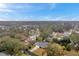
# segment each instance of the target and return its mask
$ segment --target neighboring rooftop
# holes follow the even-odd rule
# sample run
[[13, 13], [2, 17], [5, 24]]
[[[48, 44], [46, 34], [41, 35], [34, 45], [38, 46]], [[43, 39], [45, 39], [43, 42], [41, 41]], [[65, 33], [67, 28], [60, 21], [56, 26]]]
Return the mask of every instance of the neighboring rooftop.
[[48, 42], [36, 42], [34, 45], [38, 46], [42, 48], [45, 48], [48, 44]]

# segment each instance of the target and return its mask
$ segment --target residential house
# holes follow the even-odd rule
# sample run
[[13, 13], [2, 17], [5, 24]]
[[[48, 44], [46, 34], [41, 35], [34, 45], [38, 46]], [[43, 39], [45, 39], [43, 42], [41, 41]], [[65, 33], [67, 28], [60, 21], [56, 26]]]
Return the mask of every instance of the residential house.
[[65, 36], [69, 36], [73, 33], [66, 31], [68, 32], [64, 32], [63, 35]]
[[48, 43], [49, 42], [36, 42], [34, 45], [38, 46], [39, 48], [43, 48], [47, 47]]
[[32, 40], [36, 40], [36, 35], [33, 35], [28, 37]]
[[57, 32], [53, 32], [52, 34], [53, 38], [57, 38], [59, 40], [63, 38], [65, 36], [63, 35], [64, 33]]
[[57, 38], [59, 40], [66, 36], [69, 36], [73, 33], [70, 31], [65, 31], [61, 33], [59, 32], [53, 32], [52, 34], [53, 38]]
[[43, 41], [52, 41], [53, 39], [53, 35], [49, 34], [51, 35], [48, 35], [46, 39]]

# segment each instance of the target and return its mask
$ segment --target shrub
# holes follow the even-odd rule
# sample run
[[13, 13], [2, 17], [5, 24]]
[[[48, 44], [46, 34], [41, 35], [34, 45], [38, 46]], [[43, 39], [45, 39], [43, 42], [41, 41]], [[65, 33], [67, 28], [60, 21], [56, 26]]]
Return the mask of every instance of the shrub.
[[49, 44], [49, 46], [47, 48], [47, 52], [48, 56], [53, 56], [51, 55], [55, 56], [64, 55], [64, 53], [63, 52], [65, 47], [60, 45], [56, 43], [52, 43], [54, 44]]
[[19, 51], [20, 53], [21, 49], [25, 48], [23, 42], [22, 44], [19, 40], [10, 38], [4, 38], [0, 40], [0, 51], [6, 51], [7, 53], [11, 55], [16, 55]]

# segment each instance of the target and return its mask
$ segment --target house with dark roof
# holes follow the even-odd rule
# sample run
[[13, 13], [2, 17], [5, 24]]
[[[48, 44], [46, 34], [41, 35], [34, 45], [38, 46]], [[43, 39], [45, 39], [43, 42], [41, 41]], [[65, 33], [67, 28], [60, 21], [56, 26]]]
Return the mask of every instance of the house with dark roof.
[[48, 43], [49, 42], [36, 42], [34, 45], [38, 46], [39, 48], [43, 48], [47, 47]]

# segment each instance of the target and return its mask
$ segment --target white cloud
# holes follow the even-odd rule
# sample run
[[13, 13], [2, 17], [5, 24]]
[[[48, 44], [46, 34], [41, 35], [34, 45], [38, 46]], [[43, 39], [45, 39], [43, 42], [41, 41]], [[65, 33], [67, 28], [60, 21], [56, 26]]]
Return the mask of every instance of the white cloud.
[[0, 4], [0, 12], [12, 12], [14, 11], [10, 9], [7, 4], [1, 3]]
[[26, 10], [28, 12], [38, 11], [48, 9], [52, 10], [53, 9], [56, 7], [56, 4], [54, 3], [45, 4], [44, 6], [41, 4], [34, 5], [32, 4], [27, 3], [22, 5], [18, 4], [14, 5], [13, 9], [14, 8], [18, 10], [18, 11], [22, 11]]
[[24, 8], [29, 9], [31, 9], [33, 6], [30, 4], [26, 3], [26, 4], [19, 5], [21, 4], [14, 5], [14, 8], [19, 9], [26, 9]]
[[79, 21], [79, 16], [76, 16], [72, 18], [72, 21]]
[[7, 6], [5, 4], [1, 3], [0, 4], [0, 8], [7, 8]]
[[0, 19], [0, 21], [10, 21], [7, 19]]
[[[11, 4], [0, 3], [0, 12], [13, 12], [13, 11], [17, 12], [21, 11], [19, 12], [24, 12], [24, 10], [27, 10], [25, 12], [31, 12], [43, 10], [48, 9], [52, 10], [53, 9], [57, 6], [56, 5], [55, 3], [50, 3], [45, 6], [41, 6], [41, 4], [37, 5], [29, 4], [30, 3], [23, 4], [19, 5], [21, 4], [17, 4], [9, 5]], [[13, 8], [15, 10], [10, 9]], [[48, 5], [48, 6], [47, 7], [47, 5]]]

